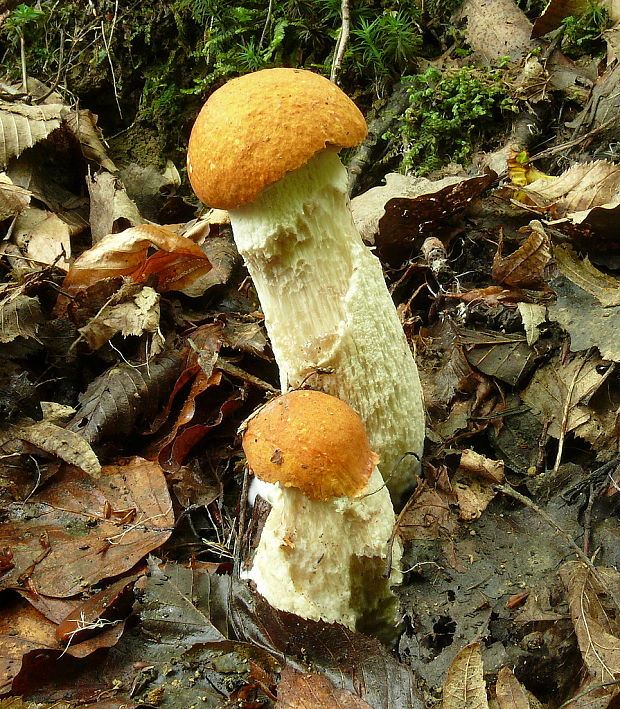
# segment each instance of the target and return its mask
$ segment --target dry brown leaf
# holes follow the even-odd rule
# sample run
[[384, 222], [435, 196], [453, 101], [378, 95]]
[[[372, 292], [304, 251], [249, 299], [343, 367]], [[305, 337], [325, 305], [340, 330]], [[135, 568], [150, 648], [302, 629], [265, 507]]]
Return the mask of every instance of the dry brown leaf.
[[71, 254], [71, 235], [77, 231], [55, 213], [30, 206], [21, 213], [15, 221], [12, 233], [12, 239], [27, 257], [40, 264], [54, 265], [63, 270], [68, 271]]
[[[90, 249], [82, 254], [74, 263], [66, 277], [62, 287], [65, 292], [72, 294], [104, 278], [123, 276], [138, 282], [144, 282], [153, 274], [158, 275], [158, 291], [178, 290], [183, 291], [211, 269], [211, 265], [207, 257], [199, 247], [191, 241], [162, 227], [154, 225], [142, 225], [127, 229], [117, 234], [111, 234], [105, 237]], [[154, 247], [158, 249], [152, 256], [148, 254]]]
[[6, 173], [0, 172], [0, 221], [20, 213], [30, 203], [31, 194], [29, 191], [13, 183]]
[[597, 299], [603, 307], [611, 307], [620, 305], [620, 281], [613, 277], [604, 273], [591, 264], [588, 258], [581, 259], [570, 246], [557, 246], [554, 250], [554, 257], [562, 273], [576, 285]]
[[540, 332], [537, 327], [546, 321], [547, 309], [544, 305], [533, 303], [528, 303], [522, 302], [517, 304], [517, 308], [521, 316], [522, 323], [526, 334], [527, 343], [530, 347], [537, 342], [540, 336]]
[[492, 275], [497, 282], [522, 288], [536, 288], [545, 284], [544, 272], [552, 257], [551, 248], [551, 242], [542, 225], [539, 221], [533, 220], [523, 231], [530, 231], [529, 235], [519, 248], [508, 256], [502, 256], [503, 239], [500, 239], [497, 252], [493, 260]]
[[122, 464], [103, 468], [101, 477], [95, 480], [76, 468], [64, 468], [41, 490], [33, 494], [26, 503], [13, 503], [5, 506], [5, 517], [0, 528], [0, 547], [8, 550], [13, 566], [2, 578], [2, 586], [19, 588], [25, 586], [43, 595], [64, 598], [78, 594], [99, 581], [125, 572], [168, 539], [174, 526], [174, 516], [165, 478], [157, 463], [133, 458]]
[[278, 687], [276, 709], [372, 709], [368, 703], [348, 690], [335, 687], [326, 677], [312, 672], [301, 673], [287, 665], [282, 672]]
[[399, 523], [399, 533], [405, 541], [417, 539], [437, 539], [448, 537], [456, 530], [458, 523], [456, 516], [449, 506], [454, 500], [422, 483], [416, 490], [414, 502], [403, 515]]
[[18, 337], [37, 339], [37, 330], [42, 318], [41, 308], [38, 298], [26, 296], [18, 289], [0, 302], [0, 343], [12, 342]]
[[65, 122], [78, 140], [83, 154], [86, 159], [95, 162], [106, 170], [113, 172], [117, 169], [114, 163], [107, 155], [106, 149], [99, 136], [97, 128], [97, 116], [87, 109], [82, 109], [78, 110], [72, 110], [65, 118]]
[[30, 105], [0, 101], [0, 132], [3, 136], [3, 140], [0, 144], [0, 169], [4, 169], [12, 158], [19, 156], [25, 150], [33, 146], [52, 132], [60, 127], [63, 118], [69, 110], [66, 106], [59, 104], [48, 104]]
[[531, 409], [550, 421], [548, 433], [557, 439], [564, 433], [572, 431], [589, 420], [593, 414], [587, 405], [590, 398], [604, 381], [605, 375], [597, 370], [601, 360], [580, 355], [563, 365], [558, 357], [536, 370], [530, 383], [522, 394], [522, 398]]
[[153, 333], [157, 342], [155, 347], [150, 347], [151, 354], [158, 354], [163, 346], [163, 340], [158, 333], [160, 318], [159, 295], [152, 287], [129, 283], [123, 285], [85, 326], [81, 327], [79, 331], [92, 350], [97, 350], [116, 334], [120, 332], [123, 336], [139, 336], [145, 333]]
[[459, 517], [464, 520], [469, 521], [478, 519], [494, 498], [496, 494], [491, 484], [483, 481], [468, 479], [457, 475], [453, 481], [453, 490], [456, 497], [459, 509]]
[[460, 650], [453, 659], [443, 686], [443, 692], [442, 709], [488, 709], [486, 690], [483, 674], [483, 668], [482, 657], [479, 643], [471, 643]]
[[612, 681], [620, 676], [620, 616], [609, 591], [618, 597], [620, 590], [620, 573], [613, 569], [597, 568], [596, 575], [582, 563], [576, 562], [565, 566], [560, 571], [560, 577], [566, 589], [570, 613], [582, 657], [591, 677], [602, 682]]
[[[25, 600], [21, 599], [13, 603], [5, 604], [0, 616], [0, 689], [5, 691], [19, 674], [21, 670], [28, 671], [28, 661], [34, 654], [39, 654], [39, 661], [47, 657], [52, 663], [65, 653], [77, 657], [84, 657], [102, 648], [114, 646], [122, 634], [125, 623], [119, 622], [102, 629], [96, 637], [87, 639], [81, 642], [73, 643], [66, 647], [67, 643], [59, 643], [55, 636], [56, 624]], [[77, 601], [55, 600], [55, 606], [67, 613], [77, 605]], [[37, 671], [41, 671], [40, 664]]]
[[462, 451], [459, 465], [459, 471], [475, 475], [493, 483], [502, 483], [504, 480], [504, 463], [500, 460], [493, 460], [482, 455], [471, 449], [466, 449]]
[[146, 221], [140, 213], [137, 206], [129, 197], [121, 180], [108, 172], [102, 172], [86, 180], [90, 197], [90, 214], [89, 218], [93, 244], [97, 244], [109, 234], [115, 234], [128, 228], [142, 224]]
[[532, 33], [532, 37], [536, 38], [544, 35], [561, 26], [563, 19], [571, 15], [580, 16], [588, 7], [588, 0], [550, 0], [542, 13], [534, 23]]
[[614, 206], [620, 204], [620, 166], [603, 160], [586, 163], [581, 163], [574, 165], [559, 176], [554, 180], [540, 179], [521, 189], [537, 204], [553, 205], [558, 217], [572, 217], [574, 213], [578, 213], [602, 206]]
[[496, 696], [500, 709], [530, 709], [530, 704], [524, 689], [511, 670], [507, 667], [502, 667], [498, 674], [496, 684]]
[[78, 434], [48, 421], [43, 420], [27, 425], [17, 425], [11, 426], [11, 433], [17, 439], [27, 442], [48, 453], [56, 456], [60, 459], [79, 468], [88, 474], [97, 477], [101, 471], [99, 460], [89, 444]]
[[[467, 19], [466, 40], [478, 56], [490, 63], [495, 63], [503, 57], [508, 56], [517, 60], [529, 53], [538, 45], [531, 38], [532, 24], [513, 0], [465, 0], [459, 14]], [[493, 18], [491, 23], [488, 18]]]

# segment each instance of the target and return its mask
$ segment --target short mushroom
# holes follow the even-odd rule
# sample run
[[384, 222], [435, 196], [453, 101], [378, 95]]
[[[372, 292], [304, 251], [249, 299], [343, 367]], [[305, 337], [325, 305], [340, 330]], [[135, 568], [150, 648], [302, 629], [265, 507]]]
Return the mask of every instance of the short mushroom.
[[371, 450], [361, 418], [344, 401], [318, 391], [297, 390], [273, 399], [248, 420], [243, 435], [243, 446], [249, 467], [255, 476], [251, 486], [251, 497], [262, 496], [271, 506], [250, 566], [242, 575], [255, 582], [257, 590], [273, 606], [309, 619], [338, 623], [354, 629], [381, 634], [382, 628], [394, 628], [396, 601], [390, 587], [402, 580], [399, 565], [401, 549], [398, 540], [390, 547], [395, 519], [390, 496], [376, 467], [377, 457]]
[[279, 370], [282, 392], [306, 382], [349, 403], [362, 417], [372, 446], [381, 458], [381, 471], [395, 500], [411, 483], [415, 459], [400, 465], [403, 455], [410, 452], [420, 457], [424, 438], [424, 411], [417, 367], [385, 283], [380, 262], [363, 243], [350, 214], [347, 173], [338, 156], [338, 150], [358, 144], [368, 133], [364, 117], [354, 103], [331, 81], [307, 70], [281, 68], [264, 70], [233, 79], [210, 96], [195, 122], [189, 142], [188, 174], [196, 195], [209, 206], [229, 210], [235, 241], [254, 282]]

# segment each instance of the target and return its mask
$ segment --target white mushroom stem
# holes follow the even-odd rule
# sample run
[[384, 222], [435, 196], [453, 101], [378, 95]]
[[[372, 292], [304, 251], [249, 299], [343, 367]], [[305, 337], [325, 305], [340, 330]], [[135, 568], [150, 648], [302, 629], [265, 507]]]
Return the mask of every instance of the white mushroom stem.
[[364, 494], [354, 499], [343, 497], [326, 502], [312, 502], [297, 488], [286, 488], [254, 479], [251, 488], [253, 496], [259, 494], [272, 505], [266, 521], [249, 570], [242, 575], [254, 581], [258, 591], [273, 606], [309, 619], [339, 623], [353, 629], [380, 634], [382, 628], [394, 628], [397, 605], [390, 586], [400, 583], [402, 576], [400, 569], [401, 545], [396, 539], [392, 550], [390, 578], [384, 577], [388, 561], [388, 549], [395, 519], [390, 498], [376, 467]]
[[[307, 381], [314, 387], [341, 398], [359, 413], [366, 427], [372, 448], [380, 457], [380, 469], [395, 499], [412, 483], [412, 470], [418, 466], [414, 458], [398, 463], [408, 451], [421, 455], [424, 436], [424, 412], [417, 368], [384, 279], [380, 262], [364, 245], [352, 219], [347, 190], [347, 174], [335, 150], [327, 149], [317, 154], [304, 166], [264, 189], [255, 201], [230, 211], [235, 240], [254, 282], [264, 312], [266, 325], [279, 369], [283, 391]], [[318, 378], [307, 380], [315, 372]]]

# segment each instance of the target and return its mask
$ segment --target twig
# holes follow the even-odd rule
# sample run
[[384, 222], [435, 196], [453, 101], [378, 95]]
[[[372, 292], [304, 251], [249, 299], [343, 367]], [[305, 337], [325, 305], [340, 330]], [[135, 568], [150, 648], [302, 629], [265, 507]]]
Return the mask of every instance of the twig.
[[342, 23], [341, 28], [335, 49], [330, 76], [331, 80], [336, 83], [337, 76], [340, 70], [343, 58], [345, 53], [349, 38], [350, 30], [350, 15], [349, 0], [342, 0], [341, 8], [342, 18]]
[[25, 40], [24, 36], [21, 31], [19, 35], [20, 43], [20, 57], [21, 63], [22, 81], [23, 91], [27, 94], [29, 93], [28, 88], [28, 81], [26, 63]]
[[102, 37], [106, 51], [109, 65], [110, 67], [115, 99], [120, 117], [123, 117], [118, 95], [117, 85], [113, 62], [110, 50], [110, 42], [114, 34], [118, 11], [118, 0], [116, 0], [113, 18], [111, 24], [110, 35], [107, 39], [105, 32], [105, 27], [103, 19], [101, 21], [101, 31]]
[[536, 154], [529, 158], [529, 162], [549, 157], [559, 153], [563, 153], [566, 149], [574, 147], [582, 143], [595, 136], [599, 133], [604, 131], [620, 119], [620, 112], [596, 128], [590, 131], [582, 137], [574, 139], [562, 144], [553, 147]]
[[560, 705], [559, 709], [563, 709], [563, 708], [568, 706], [572, 703], [590, 693], [606, 687], [620, 684], [620, 679], [611, 681], [599, 684], [589, 687], [585, 690]]
[[267, 15], [258, 45], [258, 49], [261, 49], [265, 38], [268, 27], [270, 23], [272, 14], [273, 6], [273, 0], [269, 0]]
[[574, 390], [579, 376], [585, 364], [586, 360], [582, 360], [581, 364], [576, 371], [570, 383], [566, 397], [562, 414], [562, 418], [560, 430], [560, 435], [558, 441], [558, 448], [553, 471], [556, 472], [560, 466], [567, 429]]

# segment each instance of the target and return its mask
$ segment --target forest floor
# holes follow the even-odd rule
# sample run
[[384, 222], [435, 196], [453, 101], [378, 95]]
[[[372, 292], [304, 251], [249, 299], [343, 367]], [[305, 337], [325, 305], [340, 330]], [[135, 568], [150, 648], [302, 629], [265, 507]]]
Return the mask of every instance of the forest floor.
[[[0, 577], [3, 602], [0, 617], [0, 709], [28, 707], [193, 707], [406, 709], [421, 706], [602, 709], [620, 707], [620, 302], [620, 82], [619, 7], [609, 1], [610, 26], [600, 38], [607, 54], [573, 60], [560, 51], [554, 33], [562, 19], [562, 3], [555, 3], [533, 23], [511, 0], [467, 0], [456, 21], [470, 48], [466, 65], [503, 67], [491, 82], [508, 88], [511, 104], [496, 132], [460, 163], [453, 161], [423, 175], [377, 172], [391, 160], [384, 136], [398, 130], [392, 111], [404, 95], [398, 89], [370, 112], [370, 139], [348, 157], [357, 172], [352, 212], [363, 238], [378, 256], [420, 371], [427, 414], [427, 440], [420, 473], [397, 513], [404, 554], [397, 643], [391, 646], [336, 625], [305, 621], [272, 608], [233, 573], [242, 538], [244, 461], [237, 430], [249, 413], [278, 391], [279, 380], [255, 293], [235, 247], [226, 212], [201, 210], [181, 176], [183, 159], [139, 163], [108, 147], [89, 105], [76, 105], [48, 76], [30, 77], [27, 91], [8, 79], [0, 84], [0, 439]], [[463, 63], [443, 55], [425, 66], [464, 81]]]

